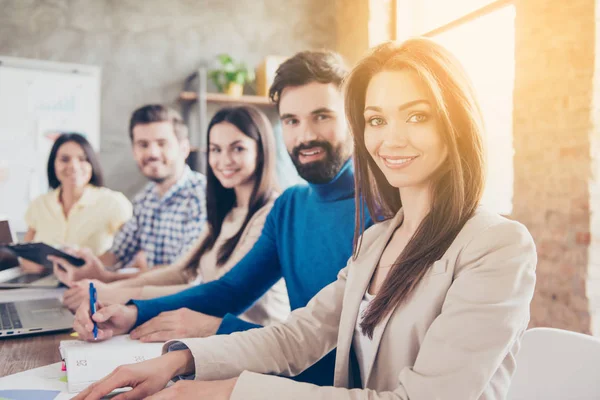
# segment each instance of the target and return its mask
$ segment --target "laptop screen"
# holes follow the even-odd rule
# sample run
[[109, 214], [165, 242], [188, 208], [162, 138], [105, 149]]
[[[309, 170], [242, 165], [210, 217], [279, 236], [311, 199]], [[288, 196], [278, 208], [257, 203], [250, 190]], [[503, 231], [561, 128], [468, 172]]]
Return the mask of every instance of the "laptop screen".
[[8, 220], [0, 220], [0, 244], [9, 244], [14, 242]]
[[0, 271], [3, 270], [14, 267], [19, 265], [18, 257], [11, 251], [7, 248], [2, 246], [2, 244], [9, 244], [14, 242], [11, 230], [8, 221], [4, 220], [0, 220]]

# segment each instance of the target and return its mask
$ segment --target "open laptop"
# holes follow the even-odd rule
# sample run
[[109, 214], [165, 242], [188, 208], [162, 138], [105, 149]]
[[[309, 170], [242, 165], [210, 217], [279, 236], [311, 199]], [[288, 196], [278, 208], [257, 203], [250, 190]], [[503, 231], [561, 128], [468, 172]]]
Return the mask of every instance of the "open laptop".
[[[0, 338], [32, 334], [71, 329], [73, 321], [73, 316], [67, 309], [63, 307], [57, 298], [49, 298], [49, 299], [0, 302]], [[25, 274], [20, 270], [18, 258], [11, 252], [0, 249], [0, 287], [9, 288], [28, 287], [32, 288], [57, 287], [57, 282], [50, 271], [44, 274], [35, 275], [31, 274]], [[2, 220], [0, 224], [0, 244], [14, 243], [13, 236], [8, 221]], [[13, 289], [6, 289], [8, 294]]]
[[[54, 288], [59, 286], [59, 282], [53, 274], [51, 270], [45, 271], [39, 274], [26, 274], [19, 266], [19, 259], [14, 253], [5, 248], [0, 248], [0, 289], [7, 288], [44, 288], [42, 287]], [[0, 244], [8, 244], [15, 243], [14, 236], [8, 220], [0, 220]]]
[[58, 298], [49, 298], [48, 299], [28, 300], [0, 303], [0, 339], [7, 337], [35, 334], [46, 332], [58, 331], [71, 329], [74, 318], [70, 311], [62, 306]]

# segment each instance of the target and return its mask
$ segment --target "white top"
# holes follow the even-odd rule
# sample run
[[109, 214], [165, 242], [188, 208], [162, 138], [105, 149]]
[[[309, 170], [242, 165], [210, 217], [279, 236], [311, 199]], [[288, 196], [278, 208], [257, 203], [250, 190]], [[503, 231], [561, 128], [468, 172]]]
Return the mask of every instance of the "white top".
[[383, 334], [383, 330], [381, 329], [381, 325], [376, 326], [373, 333], [373, 339], [369, 339], [369, 337], [363, 334], [360, 325], [363, 319], [364, 313], [368, 306], [375, 297], [375, 295], [369, 294], [367, 290], [359, 306], [359, 312], [355, 328], [353, 340], [353, 346], [360, 369], [362, 386], [366, 387], [366, 374], [370, 364], [372, 365], [377, 352], [377, 348], [375, 344], [380, 342], [377, 339]]

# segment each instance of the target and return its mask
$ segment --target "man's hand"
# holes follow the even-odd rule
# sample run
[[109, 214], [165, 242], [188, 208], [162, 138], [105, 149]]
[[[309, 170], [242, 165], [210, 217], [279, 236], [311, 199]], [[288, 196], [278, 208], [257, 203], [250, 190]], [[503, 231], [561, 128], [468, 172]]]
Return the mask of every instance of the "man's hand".
[[25, 258], [19, 258], [19, 265], [24, 272], [28, 274], [40, 274], [46, 271], [46, 267], [40, 264], [38, 264], [32, 261], [24, 259]]
[[[104, 307], [101, 303], [97, 303], [97, 307], [98, 311], [90, 318], [90, 311], [89, 302], [83, 302], [78, 309], [76, 313], [73, 328], [79, 335], [80, 340], [93, 341], [100, 341], [108, 339], [115, 335], [124, 334], [130, 331], [135, 324], [137, 317], [137, 307], [132, 305], [128, 306], [117, 304], [111, 305]], [[93, 336], [93, 325], [92, 318], [98, 325], [97, 340]]]
[[222, 319], [190, 310], [186, 308], [184, 308], [173, 311], [164, 312], [133, 330], [130, 335], [131, 338], [140, 340], [143, 342], [163, 342], [173, 339], [199, 337], [206, 337], [215, 335], [221, 323]]
[[112, 284], [107, 284], [100, 281], [84, 279], [73, 284], [63, 295], [63, 304], [72, 311], [76, 311], [83, 302], [89, 302], [89, 283], [93, 282], [97, 292], [97, 300], [105, 305], [116, 304], [125, 304], [132, 299], [138, 298], [143, 287], [118, 287]]
[[80, 267], [75, 267], [63, 258], [52, 256], [48, 256], [48, 259], [54, 263], [53, 267], [54, 273], [61, 282], [70, 287], [76, 282], [83, 279], [96, 279], [102, 281], [106, 281], [105, 276], [107, 272], [99, 259], [92, 253], [90, 249], [83, 249], [79, 250], [72, 250], [68, 252], [76, 257], [82, 258], [86, 263]]
[[194, 381], [180, 380], [170, 387], [162, 390], [146, 399], [148, 400], [169, 400], [200, 399], [223, 400], [229, 400], [238, 378], [231, 378], [233, 379], [214, 381]]
[[147, 262], [147, 258], [145, 252], [141, 249], [135, 256], [132, 261], [128, 266], [129, 267], [134, 268], [138, 268], [140, 272], [143, 272], [149, 270], [149, 267]]
[[160, 357], [134, 364], [120, 366], [107, 376], [99, 381], [93, 384], [73, 399], [76, 400], [99, 400], [116, 389], [126, 387], [132, 387], [132, 390], [118, 396], [117, 398], [130, 400], [137, 399], [144, 399], [153, 394], [158, 392], [165, 387], [168, 382], [174, 377], [180, 375], [193, 373], [193, 359], [189, 350], [178, 351], [170, 352]]

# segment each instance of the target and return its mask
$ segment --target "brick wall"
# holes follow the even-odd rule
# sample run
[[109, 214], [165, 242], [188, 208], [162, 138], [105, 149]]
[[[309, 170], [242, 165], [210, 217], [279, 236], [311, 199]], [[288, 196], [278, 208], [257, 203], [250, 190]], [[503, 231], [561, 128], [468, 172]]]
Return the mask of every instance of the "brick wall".
[[591, 176], [590, 137], [593, 131], [593, 100], [595, 24], [595, 5], [593, 0], [571, 0], [567, 2], [553, 2], [546, 0], [516, 0], [514, 120], [513, 127], [515, 155], [514, 160], [515, 177], [513, 217], [527, 226], [532, 234], [538, 247], [537, 287], [532, 306], [531, 326], [548, 326], [588, 333], [592, 332], [591, 310], [586, 290], [590, 259], [599, 237], [592, 238], [590, 222], [593, 208], [600, 207], [597, 200], [592, 204], [590, 194], [594, 183]]

